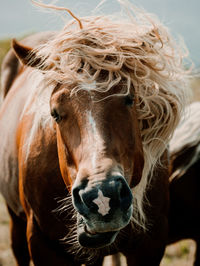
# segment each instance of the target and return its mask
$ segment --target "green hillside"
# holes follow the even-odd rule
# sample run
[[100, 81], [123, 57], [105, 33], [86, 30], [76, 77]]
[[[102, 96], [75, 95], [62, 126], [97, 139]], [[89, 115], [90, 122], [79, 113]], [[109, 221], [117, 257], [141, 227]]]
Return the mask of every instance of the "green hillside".
[[0, 40], [0, 65], [1, 65], [3, 58], [7, 52], [10, 48], [10, 46], [11, 40], [9, 39], [5, 39], [7, 40]]

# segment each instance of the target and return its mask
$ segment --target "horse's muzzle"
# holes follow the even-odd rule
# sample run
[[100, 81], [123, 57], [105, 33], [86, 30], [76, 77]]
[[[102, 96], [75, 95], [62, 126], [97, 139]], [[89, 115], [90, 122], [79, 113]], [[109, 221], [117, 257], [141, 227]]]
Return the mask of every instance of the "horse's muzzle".
[[111, 244], [115, 239], [119, 231], [127, 225], [130, 221], [132, 214], [132, 204], [133, 198], [132, 193], [125, 179], [121, 176], [108, 176], [107, 178], [98, 182], [98, 181], [93, 182], [86, 180], [79, 185], [74, 187], [72, 192], [73, 194], [73, 202], [74, 206], [79, 213], [78, 218], [78, 236], [79, 242], [82, 246], [93, 247], [102, 247]]

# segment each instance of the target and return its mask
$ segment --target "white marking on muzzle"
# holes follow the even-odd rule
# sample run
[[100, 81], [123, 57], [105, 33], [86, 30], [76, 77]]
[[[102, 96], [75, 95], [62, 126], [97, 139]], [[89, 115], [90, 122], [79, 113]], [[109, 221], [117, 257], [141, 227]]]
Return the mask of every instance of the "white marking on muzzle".
[[109, 213], [110, 208], [109, 204], [110, 198], [104, 196], [101, 190], [98, 190], [98, 197], [94, 200], [93, 201], [98, 207], [99, 208], [98, 211], [102, 216], [104, 216]]

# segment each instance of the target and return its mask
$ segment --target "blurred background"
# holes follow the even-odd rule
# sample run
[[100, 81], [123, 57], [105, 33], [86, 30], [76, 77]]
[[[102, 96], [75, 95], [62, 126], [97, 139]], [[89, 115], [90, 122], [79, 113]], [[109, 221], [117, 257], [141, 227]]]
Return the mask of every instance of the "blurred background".
[[[32, 4], [30, 0], [0, 0], [0, 65], [5, 54], [10, 47], [10, 38], [21, 38], [26, 35], [40, 31], [60, 29], [65, 23], [65, 19], [69, 18], [68, 14], [62, 12], [60, 13], [47, 12], [36, 7]], [[163, 23], [170, 28], [171, 32], [177, 40], [181, 36], [184, 40], [189, 52], [189, 57], [194, 63], [194, 71], [199, 74], [200, 64], [200, 0], [141, 0], [130, 1], [137, 6], [143, 8], [148, 12], [156, 14]], [[189, 266], [193, 265], [193, 258], [195, 250], [195, 245], [193, 241], [189, 240], [185, 240], [170, 246], [166, 249], [165, 256], [161, 264], [163, 266]], [[0, 266], [14, 266], [14, 260], [10, 249], [9, 230], [9, 220], [3, 200], [0, 195]], [[92, 13], [101, 0], [58, 0], [53, 2], [57, 5], [67, 7], [78, 16], [86, 16]], [[107, 0], [103, 7], [100, 7], [100, 13], [107, 14], [120, 11], [116, 0]], [[194, 92], [194, 100], [200, 100], [200, 79], [197, 75], [191, 82], [191, 86]], [[44, 3], [51, 2], [45, 0]]]
[[[156, 14], [165, 25], [167, 25], [175, 36], [181, 35], [184, 39], [190, 53], [191, 58], [195, 63], [196, 66], [200, 66], [200, 17], [199, 13], [200, 9], [200, 1], [198, 0], [152, 0], [131, 0], [136, 6], [141, 7], [150, 12]], [[58, 15], [40, 10], [33, 5], [30, 0], [22, 0], [18, 1], [14, 0], [0, 0], [0, 39], [11, 38], [15, 37], [16, 38], [33, 32], [58, 29], [63, 26], [63, 21]], [[80, 16], [89, 15], [101, 1], [99, 0], [56, 0], [57, 5], [64, 6], [70, 8], [76, 15]], [[119, 10], [119, 6], [116, 4], [117, 0], [107, 0], [107, 1], [101, 10], [102, 13], [111, 13]], [[46, 0], [43, 2], [47, 3], [51, 1]]]

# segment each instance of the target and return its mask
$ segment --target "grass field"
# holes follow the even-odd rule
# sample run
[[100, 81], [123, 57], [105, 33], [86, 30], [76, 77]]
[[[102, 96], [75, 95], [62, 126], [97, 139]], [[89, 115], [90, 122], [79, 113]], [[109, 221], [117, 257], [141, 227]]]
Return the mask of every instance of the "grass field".
[[1, 65], [3, 58], [9, 49], [10, 47], [10, 39], [6, 40], [1, 40], [0, 43], [0, 65]]
[[[195, 243], [191, 240], [184, 240], [178, 243], [168, 246], [166, 249], [165, 255], [161, 263], [161, 266], [193, 266], [193, 261], [195, 250]], [[3, 198], [0, 195], [0, 266], [13, 266], [15, 265], [13, 256], [10, 248], [9, 229], [9, 219]], [[200, 100], [200, 79], [195, 78], [192, 82], [191, 85], [193, 89], [194, 93], [194, 101]], [[5, 54], [8, 50], [10, 46], [10, 40], [4, 40], [0, 42], [0, 65]], [[109, 259], [105, 265], [110, 266]]]

